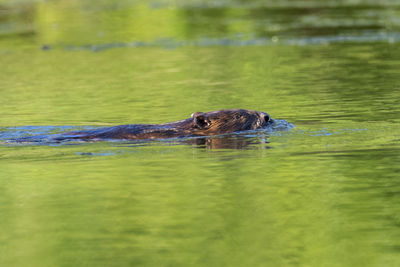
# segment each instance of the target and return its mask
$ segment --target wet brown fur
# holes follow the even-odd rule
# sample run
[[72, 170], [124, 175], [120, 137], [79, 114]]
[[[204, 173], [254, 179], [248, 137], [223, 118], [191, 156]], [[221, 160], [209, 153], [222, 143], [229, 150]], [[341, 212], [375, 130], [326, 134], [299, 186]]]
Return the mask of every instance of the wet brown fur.
[[124, 125], [105, 128], [101, 128], [85, 131], [64, 133], [55, 138], [56, 140], [75, 139], [89, 140], [98, 139], [150, 139], [197, 136], [208, 136], [217, 135], [247, 130], [253, 130], [267, 126], [272, 120], [267, 113], [257, 111], [253, 111], [241, 109], [232, 109], [230, 110], [221, 110], [204, 113], [200, 112], [193, 113], [191, 118], [175, 122], [163, 124], [140, 124]]

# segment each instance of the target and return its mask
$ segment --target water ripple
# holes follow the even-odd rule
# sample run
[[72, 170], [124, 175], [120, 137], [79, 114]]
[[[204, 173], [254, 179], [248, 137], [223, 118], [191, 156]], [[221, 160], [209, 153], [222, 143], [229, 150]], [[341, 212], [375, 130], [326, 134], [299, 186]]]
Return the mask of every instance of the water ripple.
[[[385, 33], [365, 34], [353, 36], [349, 35], [322, 36], [285, 39], [281, 39], [277, 36], [273, 36], [269, 38], [265, 37], [248, 39], [226, 38], [210, 38], [206, 37], [196, 40], [186, 41], [178, 40], [171, 38], [158, 39], [148, 42], [143, 41], [125, 42], [119, 42], [100, 44], [76, 45], [70, 45], [62, 47], [64, 49], [68, 51], [74, 51], [89, 50], [94, 52], [98, 52], [115, 48], [127, 48], [150, 47], [161, 47], [167, 49], [173, 49], [190, 46], [193, 47], [207, 47], [230, 46], [234, 47], [245, 46], [261, 46], [284, 45], [293, 46], [316, 45], [325, 45], [339, 43], [400, 43], [400, 32], [394, 32], [392, 33]], [[57, 46], [43, 45], [42, 50], [49, 50], [52, 48], [57, 48]]]

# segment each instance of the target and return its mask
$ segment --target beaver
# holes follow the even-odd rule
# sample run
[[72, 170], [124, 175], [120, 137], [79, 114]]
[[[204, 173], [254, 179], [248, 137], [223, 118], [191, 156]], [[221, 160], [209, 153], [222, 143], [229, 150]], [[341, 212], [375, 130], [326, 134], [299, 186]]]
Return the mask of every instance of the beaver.
[[76, 131], [59, 134], [52, 139], [54, 140], [72, 140], [70, 139], [89, 140], [116, 139], [138, 140], [145, 139], [160, 139], [182, 137], [211, 136], [247, 130], [252, 130], [262, 128], [274, 122], [267, 113], [242, 109], [231, 109], [229, 110], [222, 110], [207, 112], [196, 112], [192, 114], [190, 118], [179, 121], [162, 124], [137, 124], [113, 126], [114, 127], [99, 128], [91, 130]]

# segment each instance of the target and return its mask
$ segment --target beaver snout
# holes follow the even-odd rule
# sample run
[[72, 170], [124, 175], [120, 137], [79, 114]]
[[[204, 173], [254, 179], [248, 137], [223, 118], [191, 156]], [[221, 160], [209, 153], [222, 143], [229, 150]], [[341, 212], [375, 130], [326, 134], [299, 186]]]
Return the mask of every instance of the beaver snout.
[[274, 120], [266, 113], [262, 113], [264, 122], [263, 125], [266, 126], [270, 125], [270, 124], [274, 123]]

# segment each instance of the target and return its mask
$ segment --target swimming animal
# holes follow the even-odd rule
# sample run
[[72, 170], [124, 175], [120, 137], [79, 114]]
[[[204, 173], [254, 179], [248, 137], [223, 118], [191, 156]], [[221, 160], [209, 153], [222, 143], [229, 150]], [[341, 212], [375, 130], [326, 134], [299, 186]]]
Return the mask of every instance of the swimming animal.
[[163, 124], [136, 124], [124, 125], [86, 130], [69, 132], [56, 135], [51, 139], [55, 140], [93, 140], [116, 139], [138, 140], [145, 139], [158, 139], [180, 137], [210, 136], [248, 130], [253, 130], [265, 127], [274, 122], [267, 113], [242, 109], [230, 109], [228, 110], [222, 110], [207, 112], [196, 112], [192, 114], [190, 118], [174, 122]]

